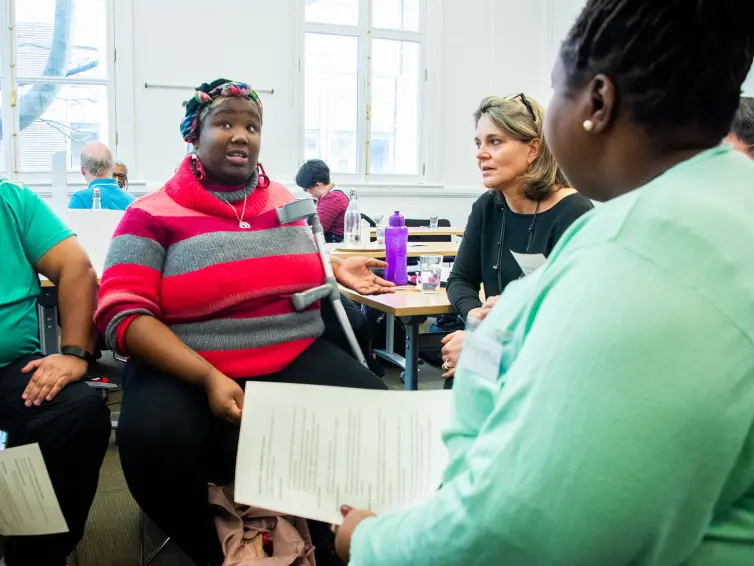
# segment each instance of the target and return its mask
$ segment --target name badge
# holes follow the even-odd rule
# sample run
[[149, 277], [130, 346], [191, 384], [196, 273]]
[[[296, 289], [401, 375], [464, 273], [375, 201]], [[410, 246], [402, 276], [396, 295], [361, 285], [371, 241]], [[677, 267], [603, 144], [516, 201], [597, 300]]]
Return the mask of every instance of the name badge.
[[460, 361], [464, 368], [469, 371], [490, 382], [496, 382], [501, 372], [500, 368], [503, 356], [504, 344], [494, 340], [489, 336], [477, 330], [474, 332], [468, 332], [464, 338], [461, 359]]

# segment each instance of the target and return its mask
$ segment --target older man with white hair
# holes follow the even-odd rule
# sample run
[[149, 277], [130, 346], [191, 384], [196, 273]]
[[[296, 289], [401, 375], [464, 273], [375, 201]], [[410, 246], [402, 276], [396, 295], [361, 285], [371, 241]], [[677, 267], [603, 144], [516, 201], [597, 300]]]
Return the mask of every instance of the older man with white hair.
[[110, 149], [104, 144], [100, 142], [89, 142], [82, 148], [80, 160], [81, 164], [81, 172], [89, 184], [87, 188], [77, 192], [70, 198], [69, 209], [91, 209], [93, 204], [93, 194], [98, 188], [101, 198], [101, 205], [102, 209], [125, 210], [135, 197], [120, 188], [118, 181], [113, 178], [114, 161]]

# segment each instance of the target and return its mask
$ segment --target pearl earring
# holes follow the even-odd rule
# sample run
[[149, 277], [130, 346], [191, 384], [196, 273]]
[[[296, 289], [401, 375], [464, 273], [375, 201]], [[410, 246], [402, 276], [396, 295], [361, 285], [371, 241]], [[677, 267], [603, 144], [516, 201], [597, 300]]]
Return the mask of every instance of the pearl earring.
[[588, 132], [592, 131], [594, 127], [594, 123], [590, 120], [586, 120], [585, 122], [584, 120], [583, 126], [584, 130]]

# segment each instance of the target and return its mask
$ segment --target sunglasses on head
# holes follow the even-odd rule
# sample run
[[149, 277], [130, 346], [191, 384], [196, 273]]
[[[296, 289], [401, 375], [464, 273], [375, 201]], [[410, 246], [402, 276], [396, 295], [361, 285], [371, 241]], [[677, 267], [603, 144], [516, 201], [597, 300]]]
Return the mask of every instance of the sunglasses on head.
[[536, 122], [536, 115], [530, 103], [527, 99], [523, 92], [515, 95], [512, 95], [507, 99], [512, 100], [520, 99], [521, 101], [527, 109], [533, 120]]

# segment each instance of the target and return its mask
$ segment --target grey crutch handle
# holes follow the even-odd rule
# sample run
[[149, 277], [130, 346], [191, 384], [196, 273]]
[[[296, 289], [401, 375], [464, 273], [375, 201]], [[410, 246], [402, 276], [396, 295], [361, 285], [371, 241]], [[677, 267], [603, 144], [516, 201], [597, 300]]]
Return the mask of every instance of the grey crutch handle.
[[314, 303], [325, 299], [331, 297], [333, 290], [332, 286], [330, 284], [327, 284], [305, 291], [298, 293], [292, 295], [292, 301], [296, 311], [301, 312], [307, 309]]

